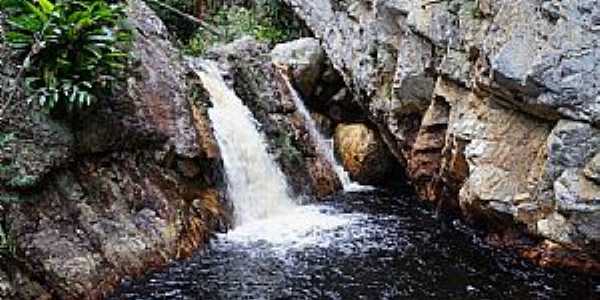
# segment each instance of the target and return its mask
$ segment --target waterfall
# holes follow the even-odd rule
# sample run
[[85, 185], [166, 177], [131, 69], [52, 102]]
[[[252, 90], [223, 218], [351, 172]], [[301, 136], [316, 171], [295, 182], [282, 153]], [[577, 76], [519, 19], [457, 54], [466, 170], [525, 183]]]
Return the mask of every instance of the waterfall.
[[260, 134], [257, 128], [258, 123], [253, 117], [252, 113], [226, 84], [216, 64], [207, 61], [202, 63], [201, 70], [195, 71], [210, 95], [213, 106], [208, 112], [213, 125], [214, 132], [222, 154], [228, 185], [228, 194], [234, 206], [234, 217], [236, 226], [279, 215], [296, 207], [295, 203], [288, 194], [288, 185], [282, 172], [267, 151], [265, 137]]
[[361, 217], [353, 214], [339, 214], [329, 207], [310, 205], [300, 206], [290, 197], [286, 180], [283, 173], [268, 152], [265, 138], [258, 130], [259, 124], [253, 117], [252, 113], [226, 84], [217, 65], [213, 62], [198, 60], [191, 64], [210, 96], [213, 106], [208, 112], [224, 163], [228, 196], [234, 207], [234, 229], [221, 236], [225, 243], [239, 243], [248, 244], [268, 242], [273, 250], [282, 251], [291, 247], [300, 247], [319, 244], [325, 247], [329, 240], [323, 237], [328, 231], [347, 225]]
[[368, 186], [364, 186], [352, 181], [348, 173], [344, 168], [337, 160], [334, 153], [334, 144], [333, 139], [326, 139], [317, 127], [316, 123], [310, 114], [298, 92], [296, 90], [287, 76], [282, 71], [281, 73], [289, 90], [294, 103], [298, 111], [303, 117], [307, 126], [308, 131], [313, 140], [315, 141], [317, 149], [328, 161], [335, 171], [342, 184], [343, 188], [345, 192], [356, 192], [361, 191], [372, 190], [375, 188]]

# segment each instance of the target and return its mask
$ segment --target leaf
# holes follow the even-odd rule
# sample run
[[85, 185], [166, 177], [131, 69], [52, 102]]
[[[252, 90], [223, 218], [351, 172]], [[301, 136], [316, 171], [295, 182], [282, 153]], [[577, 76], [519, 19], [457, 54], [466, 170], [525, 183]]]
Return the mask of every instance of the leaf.
[[44, 13], [47, 14], [49, 14], [53, 12], [54, 10], [54, 5], [48, 0], [38, 0], [38, 2], [42, 8]]
[[43, 22], [47, 22], [48, 20], [48, 16], [42, 11], [35, 6], [35, 5], [28, 1], [24, 1], [24, 2], [28, 9], [40, 18]]
[[92, 54], [97, 58], [101, 58], [102, 56], [101, 52], [97, 49], [94, 47], [90, 45], [86, 45], [85, 47], [84, 45], [84, 49], [88, 51]]

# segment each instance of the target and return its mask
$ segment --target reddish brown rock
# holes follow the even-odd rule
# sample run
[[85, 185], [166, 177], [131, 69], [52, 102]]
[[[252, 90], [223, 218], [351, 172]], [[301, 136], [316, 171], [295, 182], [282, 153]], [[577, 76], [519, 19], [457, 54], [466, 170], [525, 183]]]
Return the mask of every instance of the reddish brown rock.
[[[17, 248], [11, 259], [0, 257], [0, 278], [1, 285], [7, 284], [12, 299], [103, 299], [125, 277], [140, 275], [152, 269], [164, 266], [169, 260], [186, 256], [205, 243], [212, 232], [227, 226], [228, 211], [223, 198], [224, 182], [221, 159], [202, 103], [209, 100], [201, 97], [192, 100], [183, 64], [168, 40], [166, 29], [159, 19], [141, 0], [130, 1], [129, 13], [135, 33], [134, 50], [139, 61], [139, 67], [129, 80], [127, 92], [101, 104], [95, 111], [78, 115], [82, 122], [68, 128], [46, 118], [37, 119], [48, 134], [40, 134], [40, 148], [50, 144], [48, 156], [33, 163], [26, 171], [36, 177], [29, 185], [16, 189], [0, 181], [0, 191], [10, 195], [15, 202], [1, 211], [6, 232]], [[73, 147], [77, 151], [62, 151], [62, 156], [54, 156], [55, 150]], [[25, 150], [29, 144], [18, 139], [13, 142]], [[16, 109], [11, 112], [19, 120], [24, 111]], [[12, 123], [7, 123], [6, 130], [18, 130]], [[74, 135], [77, 141], [70, 146]]]
[[421, 127], [412, 148], [408, 162], [407, 173], [417, 192], [421, 198], [433, 202], [439, 202], [442, 198], [442, 192], [443, 178], [441, 175], [441, 168], [446, 138], [446, 132], [448, 125], [448, 120], [450, 107], [444, 98], [433, 100], [421, 123]]

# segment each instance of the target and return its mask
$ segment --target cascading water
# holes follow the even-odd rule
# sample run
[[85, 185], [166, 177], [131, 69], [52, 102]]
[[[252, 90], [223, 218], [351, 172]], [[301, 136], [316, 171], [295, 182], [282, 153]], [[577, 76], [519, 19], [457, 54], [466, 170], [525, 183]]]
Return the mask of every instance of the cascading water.
[[288, 194], [288, 187], [282, 172], [268, 154], [264, 137], [259, 133], [256, 127], [257, 123], [253, 118], [251, 112], [225, 83], [215, 63], [205, 62], [203, 66], [203, 71], [197, 74], [210, 95], [213, 106], [208, 113], [214, 127], [215, 134], [223, 157], [228, 185], [228, 193], [235, 206], [235, 225], [240, 225], [254, 220], [267, 218], [288, 211], [294, 207], [294, 203]]
[[350, 222], [351, 217], [337, 216], [324, 212], [324, 207], [314, 206], [299, 206], [289, 194], [287, 182], [281, 170], [268, 153], [265, 138], [257, 129], [258, 122], [254, 119], [250, 110], [244, 105], [239, 97], [226, 85], [216, 64], [208, 61], [203, 61], [200, 68], [196, 72], [210, 96], [213, 106], [208, 112], [213, 125], [216, 138], [222, 153], [228, 186], [228, 194], [234, 206], [235, 229], [227, 234], [227, 240], [248, 242], [264, 240], [287, 247], [294, 245], [316, 243], [318, 232], [325, 229], [338, 227]]
[[310, 135], [315, 142], [318, 150], [328, 161], [333, 167], [342, 184], [343, 188], [345, 192], [354, 192], [372, 190], [375, 188], [369, 186], [365, 186], [351, 180], [349, 175], [335, 157], [334, 150], [334, 144], [332, 139], [327, 140], [319, 130], [315, 122], [300, 96], [291, 83], [288, 77], [282, 72], [282, 74], [294, 103], [298, 111], [303, 117]]

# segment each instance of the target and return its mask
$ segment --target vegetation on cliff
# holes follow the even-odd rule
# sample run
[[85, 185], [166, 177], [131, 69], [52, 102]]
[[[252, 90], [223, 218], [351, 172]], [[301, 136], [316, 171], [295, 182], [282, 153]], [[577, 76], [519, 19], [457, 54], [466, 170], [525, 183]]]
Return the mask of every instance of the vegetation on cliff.
[[[273, 0], [244, 1], [240, 4], [233, 1], [219, 1], [224, 3], [216, 4], [212, 1], [166, 0], [163, 5], [159, 5], [154, 1], [148, 1], [158, 13], [161, 18], [174, 33], [186, 54], [195, 55], [202, 55], [207, 49], [216, 44], [230, 42], [243, 36], [251, 36], [262, 42], [273, 44], [294, 39], [302, 36], [305, 30], [303, 25], [281, 1]], [[180, 13], [185, 13], [214, 26], [219, 29], [218, 33], [205, 27], [200, 26], [190, 18], [182, 18]], [[166, 7], [174, 8], [176, 10], [164, 8]]]
[[23, 62], [13, 84], [25, 92], [29, 101], [34, 102], [49, 111], [59, 108], [70, 111], [91, 105], [100, 97], [115, 88], [124, 77], [129, 59], [128, 46], [131, 39], [131, 32], [126, 23], [125, 6], [122, 2], [93, 0], [69, 1], [59, 0], [55, 1], [47, 0], [32, 1], [20, 0], [0, 0], [0, 7], [8, 16], [8, 31], [4, 38], [16, 58]]

